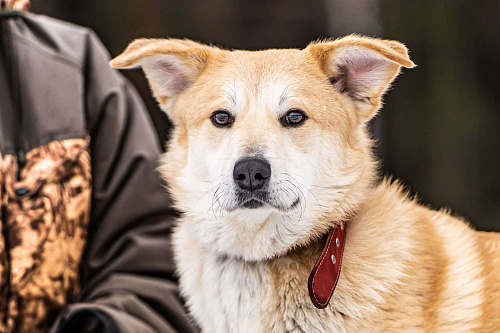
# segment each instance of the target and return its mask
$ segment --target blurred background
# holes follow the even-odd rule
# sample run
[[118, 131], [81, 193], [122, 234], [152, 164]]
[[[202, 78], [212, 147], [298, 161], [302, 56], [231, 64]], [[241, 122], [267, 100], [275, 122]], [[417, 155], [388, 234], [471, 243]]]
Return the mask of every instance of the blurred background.
[[[381, 157], [383, 173], [399, 178], [430, 207], [449, 207], [454, 214], [465, 216], [479, 229], [500, 231], [500, 0], [465, 1], [459, 0], [435, 1], [365, 0], [166, 0], [32, 0], [32, 12], [44, 14], [91, 28], [96, 31], [113, 56], [118, 55], [133, 39], [143, 37], [168, 37], [187, 38], [228, 48], [256, 49], [271, 48], [303, 48], [312, 40], [355, 33], [401, 41], [410, 49], [411, 57], [419, 66], [410, 70], [404, 70], [385, 99], [385, 105], [378, 117], [370, 124], [374, 137], [378, 139], [377, 153]], [[135, 84], [145, 101], [159, 134], [160, 140], [164, 140], [168, 131], [168, 121], [152, 99], [141, 70], [134, 70], [123, 73]]]

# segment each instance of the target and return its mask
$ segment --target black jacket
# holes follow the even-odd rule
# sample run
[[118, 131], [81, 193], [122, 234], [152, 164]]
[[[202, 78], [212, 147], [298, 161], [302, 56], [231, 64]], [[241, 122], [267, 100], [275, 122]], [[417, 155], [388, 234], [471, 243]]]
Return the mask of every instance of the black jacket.
[[[0, 179], [3, 190], [1, 223], [5, 244], [0, 243], [0, 250], [8, 267], [2, 276], [0, 267], [0, 307], [4, 320], [11, 320], [11, 330], [19, 332], [22, 322], [12, 311], [28, 311], [27, 306], [36, 292], [24, 293], [14, 275], [17, 244], [13, 238], [23, 234], [18, 224], [11, 224], [9, 217], [13, 215], [11, 207], [31, 207], [55, 184], [61, 186], [62, 209], [66, 192], [81, 198], [86, 186], [73, 186], [73, 179], [86, 169], [87, 153], [90, 160], [88, 167], [91, 177], [89, 192], [90, 213], [87, 220], [84, 208], [75, 221], [87, 229], [80, 232], [84, 247], [78, 276], [68, 280], [63, 273], [60, 278], [68, 287], [50, 297], [64, 301], [35, 304], [51, 304], [40, 325], [40, 332], [51, 326], [50, 332], [73, 332], [83, 329], [85, 325], [98, 325], [100, 330], [111, 332], [190, 332], [194, 331], [181, 303], [173, 274], [174, 265], [170, 247], [170, 232], [175, 214], [155, 169], [160, 149], [151, 122], [137, 93], [125, 79], [108, 65], [109, 55], [92, 31], [42, 16], [11, 12], [0, 14], [0, 35], [2, 39], [0, 54], [0, 155], [5, 162]], [[70, 160], [56, 165], [72, 165], [62, 171], [58, 169], [45, 179], [44, 173], [37, 173], [37, 181], [29, 182], [44, 151], [56, 156], [58, 150], [73, 144], [80, 147]], [[57, 231], [66, 236], [77, 233], [63, 222]], [[42, 234], [39, 224], [31, 222], [31, 230]], [[33, 276], [39, 273], [34, 264], [30, 268]], [[15, 169], [19, 164], [21, 172], [11, 171], [6, 165]], [[80, 281], [75, 288], [71, 283], [75, 279]], [[44, 261], [42, 256], [37, 265], [43, 266]], [[53, 253], [65, 251], [64, 246]], [[58, 277], [51, 277], [56, 285]]]

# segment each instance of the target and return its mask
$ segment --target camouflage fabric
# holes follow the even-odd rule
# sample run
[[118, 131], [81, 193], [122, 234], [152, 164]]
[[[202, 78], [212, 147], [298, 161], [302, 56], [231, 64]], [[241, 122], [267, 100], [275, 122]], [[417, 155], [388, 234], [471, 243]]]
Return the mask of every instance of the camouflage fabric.
[[87, 148], [89, 143], [84, 139], [70, 139], [61, 141], [55, 141], [32, 150], [26, 154], [26, 163], [18, 177], [16, 156], [0, 154], [0, 196], [1, 200], [0, 271], [0, 332], [46, 332], [55, 318], [64, 306], [76, 296], [79, 286], [79, 266], [86, 239], [90, 205], [91, 189], [90, 157]]

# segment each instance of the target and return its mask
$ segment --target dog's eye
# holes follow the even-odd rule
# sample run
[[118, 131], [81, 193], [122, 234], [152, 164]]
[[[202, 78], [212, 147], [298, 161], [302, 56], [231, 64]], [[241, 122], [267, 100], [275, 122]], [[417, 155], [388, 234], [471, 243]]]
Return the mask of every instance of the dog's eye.
[[291, 109], [283, 116], [280, 119], [281, 124], [286, 127], [297, 126], [301, 125], [307, 118], [305, 112], [299, 109]]
[[233, 118], [228, 111], [224, 110], [217, 110], [212, 114], [211, 119], [212, 123], [216, 126], [221, 127], [228, 127], [232, 125], [233, 119]]

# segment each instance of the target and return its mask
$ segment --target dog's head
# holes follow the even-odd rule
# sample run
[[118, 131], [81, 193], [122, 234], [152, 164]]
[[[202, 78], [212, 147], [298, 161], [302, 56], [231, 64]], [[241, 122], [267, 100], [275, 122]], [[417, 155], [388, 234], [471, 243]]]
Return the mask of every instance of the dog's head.
[[154, 94], [176, 127], [161, 168], [179, 209], [188, 216], [183, 223], [190, 223], [192, 235], [207, 249], [254, 260], [268, 258], [305, 243], [322, 234], [357, 208], [374, 180], [376, 165], [371, 155], [371, 141], [366, 131], [366, 122], [374, 116], [381, 105], [381, 97], [402, 66], [413, 67], [406, 48], [398, 42], [351, 36], [339, 40], [313, 43], [303, 50], [228, 51], [185, 40], [162, 40], [146, 39], [134, 41], [123, 53], [110, 63], [115, 68], [143, 67]]

